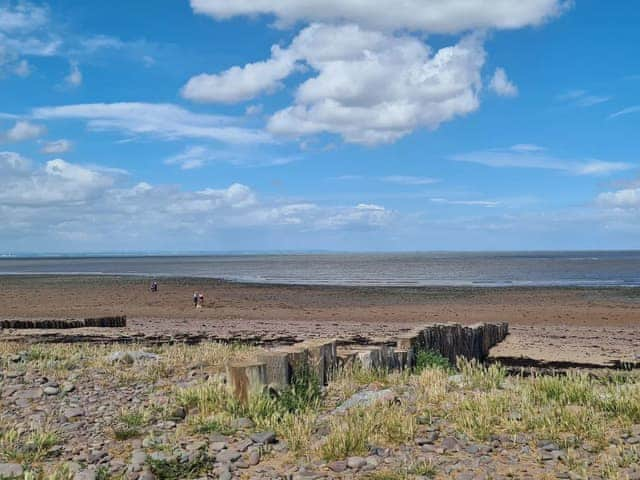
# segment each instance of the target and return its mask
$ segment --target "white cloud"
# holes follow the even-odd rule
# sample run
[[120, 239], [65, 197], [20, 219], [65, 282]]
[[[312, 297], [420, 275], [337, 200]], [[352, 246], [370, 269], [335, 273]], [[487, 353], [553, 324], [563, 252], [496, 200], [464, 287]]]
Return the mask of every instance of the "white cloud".
[[71, 150], [73, 146], [72, 142], [68, 140], [64, 139], [54, 141], [45, 143], [41, 150], [42, 153], [49, 154], [58, 154], [65, 153]]
[[43, 5], [36, 5], [30, 2], [22, 1], [17, 2], [10, 2], [0, 5], [0, 32], [26, 32], [35, 30], [40, 27], [44, 26], [49, 20], [49, 8]]
[[31, 67], [28, 61], [22, 58], [14, 68], [13, 72], [18, 76], [21, 77], [26, 77], [30, 75], [31, 73]]
[[562, 171], [576, 175], [604, 175], [635, 168], [632, 164], [621, 162], [610, 162], [593, 159], [578, 160], [558, 158], [545, 153], [541, 147], [520, 144], [506, 149], [494, 149], [460, 154], [452, 156], [451, 160], [475, 163], [491, 167], [530, 168], [548, 169]]
[[597, 204], [603, 207], [612, 208], [617, 208], [626, 209], [624, 208], [635, 209], [640, 208], [640, 188], [630, 188], [628, 189], [624, 189], [612, 192], [607, 192], [599, 194], [596, 200]]
[[503, 68], [497, 68], [494, 73], [492, 77], [490, 82], [489, 87], [493, 92], [500, 96], [507, 97], [514, 97], [518, 95], [518, 89], [516, 85], [509, 80], [505, 71]]
[[177, 165], [183, 170], [189, 170], [201, 168], [211, 164], [223, 162], [238, 166], [253, 167], [280, 166], [296, 161], [299, 158], [295, 156], [271, 156], [266, 153], [242, 150], [233, 150], [214, 148], [201, 145], [187, 147], [181, 152], [166, 159], [164, 163], [167, 165]]
[[30, 164], [23, 160], [13, 164], [11, 169], [0, 181], [0, 205], [9, 206], [50, 206], [54, 204], [74, 204], [85, 201], [105, 190], [113, 184], [117, 173], [71, 164], [61, 159], [56, 159], [47, 162], [43, 167], [29, 170]]
[[434, 178], [426, 177], [422, 177], [399, 175], [393, 175], [391, 176], [381, 177], [382, 182], [393, 183], [403, 185], [428, 185], [433, 184], [439, 182], [439, 180]]
[[5, 152], [0, 152], [0, 172], [5, 178], [11, 176], [20, 175], [28, 171], [31, 164], [29, 160], [17, 153], [3, 151]]
[[640, 105], [636, 105], [636, 106], [629, 107], [616, 112], [610, 115], [609, 118], [611, 119], [635, 113], [640, 112]]
[[451, 200], [443, 198], [431, 198], [430, 200], [435, 203], [442, 204], [450, 205], [471, 206], [478, 206], [482, 207], [491, 208], [499, 206], [500, 202], [496, 201], [476, 200]]
[[261, 199], [253, 189], [241, 183], [233, 183], [227, 187], [187, 190], [171, 185], [155, 185], [142, 181], [128, 187], [129, 176], [118, 170], [74, 164], [58, 159], [34, 166], [29, 160], [13, 152], [0, 152], [0, 222], [3, 226], [0, 238], [13, 234], [18, 237], [34, 232], [40, 237], [50, 240], [56, 238], [85, 240], [100, 237], [111, 246], [115, 238], [123, 242], [130, 236], [153, 239], [173, 235], [180, 239], [190, 238], [211, 239], [218, 233], [227, 230], [242, 230], [258, 228], [293, 228], [297, 232], [307, 232], [319, 230], [364, 230], [388, 227], [395, 217], [395, 213], [377, 205], [361, 204], [354, 206], [323, 206], [298, 200], [293, 202], [280, 199]]
[[263, 105], [261, 104], [257, 104], [253, 105], [248, 105], [245, 110], [245, 115], [249, 116], [253, 116], [260, 115], [263, 111]]
[[214, 140], [227, 143], [272, 143], [271, 137], [263, 131], [244, 128], [236, 126], [237, 120], [232, 117], [194, 113], [172, 104], [129, 103], [94, 103], [38, 108], [33, 111], [33, 117], [41, 119], [79, 119], [86, 120], [90, 129], [97, 131], [110, 130], [120, 131], [130, 135], [149, 135], [168, 140], [191, 138]]
[[477, 29], [510, 29], [539, 24], [562, 13], [572, 3], [560, 0], [530, 0], [526, 1], [494, 0], [488, 3], [484, 0], [405, 0], [401, 2], [394, 0], [377, 0], [374, 7], [370, 2], [357, 0], [191, 0], [191, 5], [196, 13], [209, 15], [218, 19], [226, 19], [236, 16], [275, 15], [282, 24], [290, 24], [298, 21], [311, 22], [353, 22], [370, 28], [395, 30], [400, 29], [419, 30], [434, 33], [454, 33]]
[[585, 90], [576, 89], [578, 90], [571, 90], [558, 96], [557, 99], [568, 104], [579, 107], [591, 107], [608, 101], [612, 98], [611, 96], [595, 95], [591, 94]]
[[340, 135], [348, 142], [370, 145], [393, 142], [421, 127], [435, 129], [442, 123], [475, 111], [479, 105], [478, 93], [481, 87], [480, 71], [484, 61], [485, 54], [480, 36], [465, 37], [456, 45], [444, 48], [434, 53], [418, 39], [408, 36], [396, 36], [363, 30], [355, 25], [338, 26], [312, 25], [301, 32], [294, 40], [288, 52], [305, 61], [318, 74], [302, 83], [296, 92], [294, 105], [277, 112], [268, 120], [268, 130], [275, 134], [296, 137], [327, 132]]
[[233, 67], [218, 75], [201, 74], [191, 78], [181, 91], [183, 97], [193, 101], [206, 102], [233, 103], [250, 99], [263, 92], [272, 92], [281, 86], [280, 81], [289, 76], [294, 67], [295, 61], [287, 52], [283, 52], [278, 46], [273, 46], [272, 51], [272, 58], [266, 61], [247, 64], [243, 67]]
[[64, 78], [67, 84], [73, 87], [77, 87], [81, 85], [83, 81], [83, 77], [82, 73], [79, 68], [78, 62], [70, 62], [70, 69], [69, 74]]
[[20, 142], [37, 138], [45, 134], [47, 129], [43, 126], [20, 120], [16, 122], [14, 126], [5, 132], [0, 134], [0, 141], [5, 142]]

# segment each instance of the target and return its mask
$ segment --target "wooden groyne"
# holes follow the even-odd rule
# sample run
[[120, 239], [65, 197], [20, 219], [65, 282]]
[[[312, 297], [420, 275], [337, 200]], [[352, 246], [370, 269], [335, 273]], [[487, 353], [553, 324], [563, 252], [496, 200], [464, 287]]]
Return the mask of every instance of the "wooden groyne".
[[508, 334], [508, 323], [466, 325], [447, 323], [426, 325], [402, 334], [395, 338], [372, 341], [369, 345], [345, 344], [338, 345], [337, 339], [320, 339], [308, 340], [294, 345], [266, 350], [257, 354], [255, 359], [245, 362], [232, 362], [227, 367], [227, 380], [229, 387], [236, 398], [245, 403], [254, 392], [261, 392], [268, 387], [278, 390], [290, 385], [300, 371], [309, 373], [321, 384], [327, 384], [339, 368], [355, 365], [368, 369], [400, 370], [413, 367], [420, 352], [427, 350], [438, 352], [454, 363], [458, 357], [482, 360], [488, 355], [490, 349], [505, 338]]
[[0, 320], [0, 328], [5, 329], [67, 329], [91, 327], [111, 328], [126, 327], [127, 316], [112, 316], [110, 317], [102, 317], [79, 319], [67, 319], [63, 320], [53, 319], [38, 319]]

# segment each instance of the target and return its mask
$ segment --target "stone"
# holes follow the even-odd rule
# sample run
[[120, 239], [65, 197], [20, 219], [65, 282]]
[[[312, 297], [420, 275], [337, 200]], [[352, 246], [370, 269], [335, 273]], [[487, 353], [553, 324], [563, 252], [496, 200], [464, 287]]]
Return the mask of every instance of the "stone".
[[255, 427], [254, 423], [251, 419], [242, 417], [244, 418], [239, 418], [235, 420], [232, 422], [232, 426], [237, 429], [251, 429]]
[[250, 437], [253, 442], [261, 444], [268, 444], [275, 443], [276, 439], [275, 433], [270, 431], [260, 432], [254, 434]]
[[346, 461], [342, 460], [338, 461], [334, 461], [328, 464], [328, 468], [332, 471], [337, 473], [341, 473], [345, 471], [348, 467]]
[[244, 439], [237, 443], [234, 447], [237, 450], [241, 452], [245, 452], [254, 442], [250, 439]]
[[450, 437], [446, 437], [442, 440], [441, 447], [442, 447], [444, 451], [454, 451], [458, 449], [458, 444], [457, 440], [453, 437], [449, 436]]
[[65, 410], [63, 414], [64, 418], [68, 420], [72, 420], [76, 419], [85, 415], [84, 410], [78, 407], [73, 407]]
[[228, 444], [225, 442], [213, 442], [209, 444], [209, 449], [216, 452], [224, 450], [228, 448]]
[[140, 450], [137, 450], [132, 453], [131, 459], [131, 463], [132, 465], [140, 467], [145, 464], [145, 463], [147, 459], [147, 455], [144, 451]]
[[147, 470], [144, 470], [138, 478], [138, 480], [156, 480], [156, 479], [155, 475], [151, 472]]
[[187, 414], [186, 410], [185, 408], [181, 406], [176, 406], [171, 412], [170, 418], [174, 419], [175, 420], [181, 420], [185, 418]]
[[249, 465], [254, 466], [259, 464], [261, 459], [261, 457], [260, 450], [256, 448], [250, 451], [248, 457], [248, 461]]
[[65, 394], [73, 392], [75, 390], [75, 386], [73, 383], [69, 382], [66, 382], [62, 384], [61, 391]]
[[347, 458], [347, 464], [348, 468], [356, 470], [361, 468], [362, 467], [367, 463], [365, 459], [361, 457], [351, 457]]
[[216, 461], [220, 463], [229, 463], [237, 461], [242, 456], [239, 452], [232, 450], [223, 450], [216, 455]]
[[112, 363], [116, 363], [133, 364], [138, 362], [151, 361], [156, 361], [160, 359], [159, 355], [153, 353], [142, 351], [117, 351], [110, 354], [107, 358], [108, 361]]
[[28, 389], [19, 390], [14, 394], [14, 398], [24, 400], [34, 400], [42, 397], [44, 391], [40, 388], [30, 388]]
[[7, 478], [22, 477], [24, 472], [23, 473], [23, 468], [20, 464], [12, 463], [0, 463], [0, 478]]
[[56, 387], [50, 386], [48, 386], [43, 389], [44, 394], [49, 396], [56, 395], [61, 391]]
[[397, 398], [392, 389], [385, 389], [383, 390], [364, 390], [353, 395], [339, 406], [335, 409], [334, 413], [343, 413], [350, 409], [355, 407], [368, 406], [380, 402], [386, 402], [393, 403]]
[[73, 476], [74, 480], [96, 480], [96, 470], [84, 469], [79, 471]]

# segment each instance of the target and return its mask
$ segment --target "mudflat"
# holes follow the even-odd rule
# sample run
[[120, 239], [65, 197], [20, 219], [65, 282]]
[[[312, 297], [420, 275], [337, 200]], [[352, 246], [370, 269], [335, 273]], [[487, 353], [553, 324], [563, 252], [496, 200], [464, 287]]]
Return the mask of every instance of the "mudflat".
[[[310, 336], [355, 337], [379, 337], [393, 334], [416, 325], [434, 322], [453, 322], [466, 323], [507, 321], [511, 326], [511, 336], [491, 353], [497, 357], [524, 357], [545, 361], [605, 364], [615, 361], [637, 361], [640, 354], [640, 288], [625, 287], [595, 288], [521, 287], [355, 287], [242, 284], [209, 279], [179, 278], [159, 279], [159, 292], [150, 292], [150, 279], [104, 276], [2, 276], [0, 280], [0, 317], [4, 319], [37, 318], [77, 318], [108, 315], [128, 315], [128, 326], [117, 333], [121, 336], [175, 335], [206, 335], [215, 338], [230, 337], [279, 337], [305, 338]], [[195, 309], [192, 300], [194, 292], [204, 293], [204, 308]], [[15, 331], [1, 335], [33, 335], [31, 331]], [[93, 332], [111, 336], [114, 332]]]

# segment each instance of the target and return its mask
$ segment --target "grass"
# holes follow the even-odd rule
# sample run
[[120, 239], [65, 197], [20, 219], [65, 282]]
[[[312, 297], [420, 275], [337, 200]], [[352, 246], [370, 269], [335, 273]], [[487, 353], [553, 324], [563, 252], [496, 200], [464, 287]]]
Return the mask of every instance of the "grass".
[[420, 477], [433, 478], [437, 473], [436, 469], [430, 461], [420, 461], [401, 469], [394, 470], [384, 469], [375, 471], [364, 476], [364, 478], [371, 480], [408, 480], [415, 477]]
[[44, 460], [50, 455], [50, 450], [61, 441], [59, 434], [54, 430], [47, 426], [41, 426], [28, 430], [24, 430], [14, 425], [10, 425], [2, 424], [0, 430], [0, 460], [10, 462], [15, 462], [27, 464], [27, 465]]
[[134, 409], [122, 410], [117, 419], [117, 423], [113, 430], [113, 435], [115, 439], [121, 441], [141, 436], [143, 433], [142, 429], [148, 425], [152, 419], [152, 415], [150, 409], [140, 407]]
[[426, 350], [419, 350], [416, 355], [414, 369], [416, 373], [419, 373], [426, 369], [440, 368], [447, 371], [451, 370], [452, 366], [448, 359], [436, 351], [424, 349]]
[[177, 458], [165, 459], [157, 459], [149, 458], [147, 461], [151, 471], [159, 480], [171, 480], [192, 479], [200, 477], [212, 468], [212, 461], [204, 452], [200, 452], [194, 459], [184, 462]]
[[321, 456], [327, 461], [343, 459], [350, 456], [359, 455], [365, 455], [373, 444], [385, 446], [401, 444], [412, 440], [415, 435], [417, 425], [415, 416], [410, 414], [400, 405], [390, 405], [379, 403], [368, 407], [354, 408], [342, 416], [332, 418], [330, 425], [330, 431], [320, 449]]

